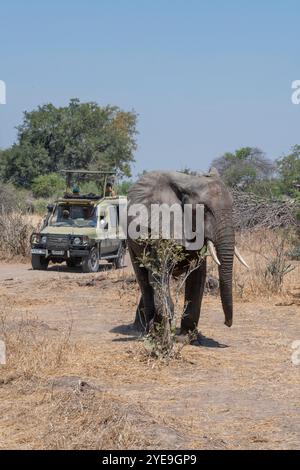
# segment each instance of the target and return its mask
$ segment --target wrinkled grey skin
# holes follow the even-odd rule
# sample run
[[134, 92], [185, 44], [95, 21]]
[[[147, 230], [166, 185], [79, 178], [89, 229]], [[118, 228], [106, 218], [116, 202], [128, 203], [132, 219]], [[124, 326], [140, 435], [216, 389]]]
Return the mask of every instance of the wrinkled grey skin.
[[[142, 177], [131, 189], [128, 196], [129, 204], [143, 204], [149, 207], [152, 203], [159, 204], [166, 203], [170, 205], [175, 203], [188, 204], [203, 204], [205, 208], [204, 233], [204, 243], [210, 240], [214, 243], [221, 265], [219, 269], [220, 292], [225, 319], [225, 323], [229, 328], [232, 324], [233, 314], [232, 285], [232, 278], [235, 238], [232, 219], [232, 198], [228, 190], [220, 178], [216, 170], [212, 169], [210, 173], [202, 176], [192, 176], [176, 172], [151, 172]], [[151, 323], [159, 321], [160, 306], [156, 305], [151, 274], [146, 268], [140, 266], [139, 258], [144, 248], [141, 244], [128, 238], [128, 247], [134, 269], [141, 291], [141, 297], [136, 316], [135, 326], [142, 330], [144, 325], [148, 328]], [[206, 259], [199, 267], [190, 274], [186, 281], [185, 288], [185, 302], [186, 310], [181, 322], [181, 335], [196, 330], [198, 324], [206, 276]], [[178, 275], [185, 270], [185, 266], [178, 266]], [[128, 217], [128, 224], [133, 219]], [[189, 251], [190, 255], [195, 253]], [[172, 301], [170, 297], [170, 305]]]

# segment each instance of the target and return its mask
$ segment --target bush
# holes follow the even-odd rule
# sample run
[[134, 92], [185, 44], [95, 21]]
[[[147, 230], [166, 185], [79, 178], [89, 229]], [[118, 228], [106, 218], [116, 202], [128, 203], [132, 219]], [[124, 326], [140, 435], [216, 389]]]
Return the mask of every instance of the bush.
[[14, 210], [18, 205], [18, 199], [12, 185], [1, 185], [0, 190], [1, 211], [1, 212], [6, 211], [8, 212]]
[[44, 216], [47, 212], [47, 207], [50, 201], [47, 199], [40, 198], [33, 201], [33, 210], [34, 214], [40, 215]]
[[[151, 280], [151, 285], [153, 289], [157, 316], [160, 318], [160, 322], [151, 324], [149, 332], [145, 337], [145, 344], [146, 350], [150, 357], [161, 359], [169, 359], [178, 356], [179, 352], [176, 348], [176, 328], [178, 299], [187, 278], [193, 270], [200, 266], [206, 254], [206, 249], [202, 250], [199, 254], [197, 259], [190, 263], [189, 267], [186, 272], [179, 277], [175, 295], [175, 304], [171, 301], [170, 282], [176, 265], [186, 260], [187, 255], [182, 246], [177, 244], [175, 240], [161, 239], [158, 240], [147, 240], [143, 254], [139, 260], [141, 265], [148, 270]], [[189, 340], [192, 340], [197, 334], [196, 330], [190, 336]]]
[[124, 180], [116, 186], [116, 190], [118, 195], [128, 196], [127, 195], [133, 183], [129, 180]]
[[60, 195], [64, 191], [65, 187], [65, 182], [63, 177], [55, 173], [51, 173], [47, 175], [41, 175], [34, 179], [32, 185], [32, 189], [33, 193], [36, 198], [48, 198], [53, 196]]
[[20, 211], [24, 212], [29, 211], [31, 206], [31, 202], [30, 193], [25, 190], [19, 190], [11, 184], [1, 184], [0, 189], [0, 213], [4, 212], [9, 213], [13, 211]]
[[300, 261], [300, 245], [298, 246], [297, 246], [292, 250], [289, 252], [288, 253], [289, 258], [293, 260]]
[[28, 257], [30, 253], [30, 236], [33, 230], [33, 227], [29, 217], [19, 212], [12, 212], [10, 213], [4, 213], [0, 214], [0, 256], [3, 258], [12, 258], [16, 256], [24, 257]]

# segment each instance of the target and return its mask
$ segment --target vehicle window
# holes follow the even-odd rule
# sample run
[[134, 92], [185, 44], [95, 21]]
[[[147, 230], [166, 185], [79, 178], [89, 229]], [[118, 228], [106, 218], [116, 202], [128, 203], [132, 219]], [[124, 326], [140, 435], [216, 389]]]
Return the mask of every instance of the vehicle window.
[[97, 224], [96, 209], [95, 207], [86, 205], [82, 206], [79, 205], [61, 204], [55, 207], [55, 209], [53, 214], [50, 219], [49, 224], [51, 226], [60, 227], [64, 226], [87, 227], [96, 227]]
[[118, 218], [117, 211], [115, 206], [110, 206], [109, 210], [110, 214], [110, 217], [111, 227], [116, 228], [118, 225]]

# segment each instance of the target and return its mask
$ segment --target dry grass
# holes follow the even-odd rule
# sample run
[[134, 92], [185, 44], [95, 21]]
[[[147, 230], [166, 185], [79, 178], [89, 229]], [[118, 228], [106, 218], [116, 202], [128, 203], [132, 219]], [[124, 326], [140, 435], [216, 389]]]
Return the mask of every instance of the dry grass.
[[[299, 263], [291, 262], [297, 267], [285, 277], [281, 292], [277, 295], [268, 285], [261, 284], [268, 261], [273, 257], [280, 239], [277, 233], [256, 233], [238, 235], [237, 244], [252, 269], [248, 271], [235, 261], [234, 287], [239, 313], [233, 330], [224, 329], [219, 298], [205, 297], [201, 324], [205, 335], [229, 346], [228, 348], [186, 346], [180, 359], [169, 363], [151, 360], [145, 352], [143, 342], [131, 341], [131, 329], [119, 329], [132, 321], [139, 296], [139, 289], [130, 270], [110, 271], [88, 276], [75, 273], [47, 273], [40, 279], [28, 277], [23, 283], [16, 280], [0, 285], [2, 298], [7, 306], [0, 314], [0, 338], [5, 340], [7, 348], [7, 366], [0, 366], [0, 448], [49, 449], [218, 448], [290, 448], [296, 445], [297, 376], [295, 367], [290, 362], [290, 344], [295, 338], [296, 308], [273, 308], [278, 296], [284, 303], [289, 296], [288, 292], [299, 287]], [[76, 309], [73, 320], [64, 320], [55, 314], [57, 310], [69, 313]], [[74, 334], [74, 323], [83, 330]], [[20, 315], [25, 303], [29, 313]], [[91, 336], [86, 334], [93, 326], [94, 330]], [[259, 256], [264, 250], [268, 258]], [[117, 327], [120, 334], [110, 332]], [[258, 296], [262, 301], [252, 303]]]
[[72, 328], [72, 323], [57, 331], [56, 329], [52, 329], [46, 324], [31, 316], [19, 317], [8, 311], [2, 311], [0, 314], [0, 337], [5, 341], [7, 352], [7, 365], [1, 368], [2, 377], [8, 375], [23, 380], [30, 380], [33, 378], [43, 378], [55, 373], [60, 366], [67, 363], [70, 355], [75, 354], [76, 346], [71, 343], [70, 339]]
[[[3, 420], [0, 432], [0, 443], [9, 442], [9, 448], [62, 449], [127, 449], [134, 448], [138, 449], [155, 446], [155, 432], [145, 433], [143, 428], [154, 422], [152, 418], [140, 407], [125, 401], [97, 386], [87, 382], [77, 375], [69, 375], [73, 373], [82, 373], [89, 369], [88, 362], [94, 362], [95, 351], [82, 344], [71, 341], [72, 323], [66, 324], [62, 329], [52, 329], [44, 323], [33, 317], [20, 318], [8, 311], [0, 313], [0, 338], [5, 341], [7, 353], [7, 364], [0, 369], [0, 395]], [[3, 443], [0, 448], [8, 448]]]
[[[242, 300], [248, 301], [258, 298], [270, 298], [275, 297], [285, 299], [291, 295], [295, 290], [300, 288], [299, 282], [300, 276], [300, 263], [290, 261], [288, 254], [293, 246], [295, 239], [295, 234], [279, 230], [275, 231], [267, 230], [261, 231], [250, 231], [239, 234], [237, 238], [237, 244], [245, 257], [250, 267], [249, 271], [245, 270], [240, 263], [235, 263], [234, 280], [234, 288], [236, 296]], [[288, 271], [282, 278], [282, 284], [279, 280], [280, 275], [285, 269]], [[288, 267], [295, 268], [289, 271]]]
[[[288, 254], [294, 245], [296, 237], [294, 233], [286, 231], [276, 230], [249, 230], [237, 234], [236, 239], [236, 243], [239, 250], [250, 267], [249, 271], [235, 259], [234, 267], [233, 286], [235, 299], [241, 301], [249, 302], [257, 299], [263, 299], [286, 300], [292, 298], [294, 292], [300, 288], [300, 263], [296, 261], [290, 261]], [[210, 262], [209, 273], [218, 278], [217, 270], [214, 264]], [[289, 266], [293, 269], [283, 276], [282, 283], [280, 281], [280, 272]]]
[[28, 258], [30, 253], [30, 247], [29, 242], [30, 236], [33, 230], [33, 226], [30, 217], [20, 212], [13, 212], [9, 213], [0, 213], [0, 258], [3, 260], [8, 260], [14, 258]]
[[21, 211], [17, 212], [0, 212], [0, 259], [6, 261], [21, 261], [19, 262], [26, 261], [30, 258], [30, 236], [34, 230], [39, 230], [42, 220], [42, 216], [30, 214], [25, 214]]
[[47, 421], [49, 431], [43, 437], [44, 448], [57, 449], [141, 449], [155, 443], [143, 432], [142, 425], [150, 419], [145, 411], [118, 398], [110, 393], [102, 392], [87, 385], [85, 390], [84, 384], [69, 391], [56, 391], [48, 399], [48, 403], [52, 405]]

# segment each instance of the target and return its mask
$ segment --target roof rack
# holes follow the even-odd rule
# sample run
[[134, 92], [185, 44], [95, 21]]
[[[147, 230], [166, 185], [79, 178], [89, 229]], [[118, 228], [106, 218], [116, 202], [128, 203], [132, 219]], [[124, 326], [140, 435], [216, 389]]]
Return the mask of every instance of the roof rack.
[[71, 192], [72, 180], [76, 175], [77, 184], [81, 180], [86, 179], [87, 175], [91, 179], [95, 179], [97, 183], [100, 179], [100, 184], [102, 187], [102, 195], [96, 198], [100, 198], [105, 196], [105, 190], [107, 183], [108, 177], [117, 175], [115, 171], [105, 170], [83, 170], [85, 169], [77, 170], [68, 170], [64, 169], [60, 171], [60, 172], [66, 175], [66, 193]]

